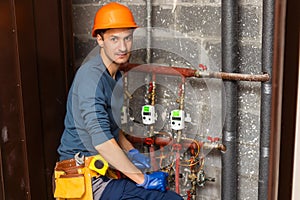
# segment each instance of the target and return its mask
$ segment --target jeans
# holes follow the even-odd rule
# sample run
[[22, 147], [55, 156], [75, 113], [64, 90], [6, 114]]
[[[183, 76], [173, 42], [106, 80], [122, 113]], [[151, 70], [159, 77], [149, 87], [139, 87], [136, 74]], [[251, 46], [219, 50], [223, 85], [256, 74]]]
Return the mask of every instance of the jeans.
[[[98, 200], [183, 200], [183, 198], [175, 192], [171, 191], [162, 192], [154, 190], [147, 190], [141, 187], [137, 187], [135, 183], [132, 181], [128, 179], [114, 179], [109, 182], [106, 187], [102, 194], [101, 198]], [[93, 200], [97, 200], [99, 199], [95, 199]]]

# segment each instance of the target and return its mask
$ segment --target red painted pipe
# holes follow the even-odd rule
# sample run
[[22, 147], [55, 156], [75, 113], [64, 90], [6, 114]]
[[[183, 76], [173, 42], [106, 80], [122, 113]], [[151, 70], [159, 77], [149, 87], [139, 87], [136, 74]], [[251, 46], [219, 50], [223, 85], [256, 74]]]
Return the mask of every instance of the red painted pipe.
[[269, 74], [263, 73], [265, 74], [241, 74], [237, 73], [219, 72], [214, 72], [204, 71], [193, 69], [187, 68], [183, 68], [171, 66], [164, 66], [148, 64], [136, 64], [128, 63], [121, 66], [120, 65], [120, 70], [126, 72], [131, 71], [148, 72], [167, 75], [170, 75], [186, 77], [208, 78], [213, 78], [226, 80], [247, 81], [251, 81], [264, 82], [269, 80], [270, 79]]
[[180, 168], [179, 164], [180, 160], [180, 154], [178, 149], [176, 152], [176, 162], [175, 177], [175, 181], [176, 193], [179, 194], [180, 194], [179, 179], [179, 174], [180, 176], [179, 171], [179, 166]]
[[179, 175], [180, 169], [180, 151], [182, 147], [181, 144], [177, 144], [179, 143], [173, 145], [174, 150], [176, 150], [176, 154], [175, 169], [175, 190], [177, 194], [180, 194], [179, 180], [180, 174]]
[[155, 156], [155, 152], [154, 145], [152, 145], [148, 148], [150, 148], [150, 152], [151, 164], [153, 171], [157, 171], [159, 169], [157, 164]]
[[139, 65], [141, 64], [133, 64], [130, 63], [120, 66], [120, 70], [126, 72], [131, 71], [148, 72], [169, 75], [179, 76], [190, 77], [194, 77], [197, 70], [187, 68], [173, 67], [161, 66], [157, 65], [145, 64]]

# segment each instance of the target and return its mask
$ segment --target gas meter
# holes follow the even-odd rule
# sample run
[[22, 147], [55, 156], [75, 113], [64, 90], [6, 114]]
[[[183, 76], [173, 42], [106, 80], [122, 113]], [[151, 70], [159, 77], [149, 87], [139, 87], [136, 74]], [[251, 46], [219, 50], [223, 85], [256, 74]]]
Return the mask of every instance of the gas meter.
[[142, 108], [142, 117], [143, 123], [147, 125], [154, 124], [156, 119], [155, 107], [151, 105], [144, 105]]
[[180, 130], [184, 129], [185, 125], [184, 123], [185, 119], [184, 112], [183, 110], [172, 110], [171, 113], [171, 128], [175, 130]]

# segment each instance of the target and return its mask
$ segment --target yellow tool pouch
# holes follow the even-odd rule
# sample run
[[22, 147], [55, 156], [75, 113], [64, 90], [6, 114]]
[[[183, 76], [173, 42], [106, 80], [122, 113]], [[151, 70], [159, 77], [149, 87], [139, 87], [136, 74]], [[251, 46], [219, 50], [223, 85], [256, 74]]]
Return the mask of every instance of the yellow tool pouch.
[[59, 198], [82, 198], [85, 192], [85, 184], [84, 175], [82, 175], [75, 177], [76, 176], [61, 175], [60, 177], [56, 179], [56, 189], [54, 195], [54, 197]]
[[56, 163], [54, 174], [55, 182], [54, 197], [58, 200], [93, 200], [92, 183], [91, 177], [99, 176], [98, 174], [92, 170], [89, 169], [89, 164], [92, 158], [90, 157], [85, 159], [85, 164], [76, 167], [76, 163], [74, 159], [67, 160]]

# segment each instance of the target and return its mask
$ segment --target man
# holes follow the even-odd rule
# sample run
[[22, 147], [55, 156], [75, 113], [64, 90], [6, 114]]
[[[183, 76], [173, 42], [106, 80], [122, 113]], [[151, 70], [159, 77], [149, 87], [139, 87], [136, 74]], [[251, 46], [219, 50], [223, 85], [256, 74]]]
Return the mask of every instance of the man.
[[120, 119], [121, 108], [123, 103], [122, 76], [119, 70], [119, 66], [129, 60], [133, 37], [133, 31], [137, 26], [131, 12], [126, 6], [114, 2], [105, 5], [97, 11], [94, 21], [94, 25], [91, 36], [96, 37], [97, 42], [100, 47], [100, 53], [80, 67], [76, 74], [68, 96], [67, 109], [65, 120], [65, 129], [61, 139], [61, 143], [58, 149], [60, 156], [61, 163], [67, 163], [75, 157], [78, 152], [86, 157], [90, 157], [99, 154], [113, 167], [119, 171], [127, 177], [122, 179], [112, 179], [105, 176], [94, 176], [92, 179], [93, 200], [104, 199], [109, 199], [113, 200], [122, 199], [147, 199], [151, 200], [166, 199], [183, 199], [178, 195], [171, 191], [166, 191], [166, 180], [167, 174], [163, 172], [155, 172], [151, 174], [142, 173], [147, 168], [151, 168], [149, 158], [140, 153], [127, 139], [118, 126]]

